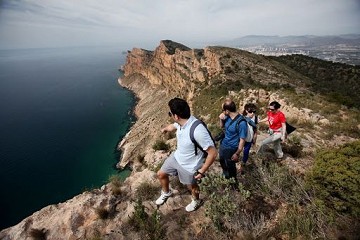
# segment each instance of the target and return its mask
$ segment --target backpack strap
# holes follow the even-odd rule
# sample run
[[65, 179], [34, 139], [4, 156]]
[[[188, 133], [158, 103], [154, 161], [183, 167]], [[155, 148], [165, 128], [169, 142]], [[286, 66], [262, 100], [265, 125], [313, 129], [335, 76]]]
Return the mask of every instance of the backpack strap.
[[233, 119], [232, 119], [230, 123], [227, 128], [228, 128], [241, 117], [243, 116], [239, 114]]
[[206, 158], [207, 152], [203, 150], [203, 149], [195, 139], [194, 136], [194, 132], [196, 127], [200, 124], [202, 124], [205, 128], [209, 134], [215, 146], [215, 142], [212, 136], [210, 131], [208, 129], [205, 123], [202, 121], [198, 119], [197, 118], [191, 126], [190, 131], [190, 138], [191, 140], [194, 144], [195, 151], [195, 155], [197, 155], [197, 151], [198, 147], [203, 153]]
[[255, 117], [255, 122], [253, 121], [249, 118], [245, 117], [244, 119], [246, 120], [249, 125], [253, 127], [253, 128], [255, 131], [257, 127], [256, 124], [256, 120], [257, 120]]
[[236, 124], [236, 130], [238, 134], [238, 132], [240, 123], [243, 121], [247, 121], [246, 118], [239, 114], [238, 116], [239, 116], [237, 121]]
[[257, 128], [256, 124], [258, 123], [256, 123], [257, 119], [257, 117], [256, 115], [255, 122], [250, 119], [251, 118], [245, 117], [241, 115], [241, 119], [238, 120], [240, 121], [238, 121], [236, 126], [237, 132], [239, 128], [239, 123], [240, 125], [241, 121], [246, 121], [252, 128], [253, 126], [253, 128], [255, 132]]

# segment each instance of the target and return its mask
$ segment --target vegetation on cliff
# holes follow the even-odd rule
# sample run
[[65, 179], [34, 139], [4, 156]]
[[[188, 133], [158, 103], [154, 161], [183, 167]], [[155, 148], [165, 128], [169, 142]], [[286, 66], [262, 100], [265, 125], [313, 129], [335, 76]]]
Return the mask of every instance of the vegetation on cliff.
[[[359, 156], [360, 142], [355, 140], [360, 138], [360, 117], [357, 93], [359, 89], [359, 67], [332, 63], [302, 56], [267, 57], [232, 48], [218, 47], [208, 47], [204, 49], [191, 49], [168, 40], [161, 42], [159, 47], [153, 51], [135, 49], [129, 53], [122, 83], [137, 94], [139, 101], [136, 109], [137, 121], [122, 142], [123, 164], [130, 164], [133, 170], [131, 176], [124, 182], [112, 176], [109, 183], [103, 190], [94, 190], [86, 194], [84, 206], [93, 209], [89, 211], [80, 210], [76, 215], [71, 209], [71, 234], [88, 239], [297, 239], [356, 239], [360, 234], [359, 212], [360, 196]], [[283, 147], [286, 158], [279, 161], [269, 149], [263, 159], [251, 153], [249, 164], [243, 167], [239, 176], [240, 187], [237, 192], [228, 188], [229, 181], [222, 177], [218, 162], [213, 165], [200, 185], [204, 206], [189, 215], [183, 209], [189, 199], [188, 190], [173, 177], [170, 181], [175, 195], [159, 208], [153, 202], [161, 189], [155, 175], [164, 160], [176, 146], [175, 135], [161, 135], [159, 129], [170, 121], [167, 117], [167, 101], [176, 95], [188, 99], [194, 115], [205, 121], [214, 135], [219, 131], [218, 118], [224, 98], [229, 96], [236, 102], [240, 112], [244, 103], [253, 102], [258, 106], [257, 114], [263, 117], [270, 100], [280, 100], [288, 121], [298, 128], [290, 135]], [[37, 223], [34, 217], [19, 226], [27, 233], [32, 229], [41, 229], [48, 236], [54, 236], [57, 227], [46, 226], [46, 222]], [[266, 136], [266, 125], [259, 125], [259, 141]]]
[[[204, 205], [206, 220], [201, 225], [197, 235], [189, 229], [184, 229], [187, 233], [200, 239], [237, 238], [246, 239], [274, 237], [283, 239], [306, 238], [354, 238], [359, 233], [354, 227], [346, 227], [341, 222], [350, 222], [355, 226], [359, 226], [357, 208], [358, 202], [354, 200], [360, 191], [355, 185], [359, 184], [358, 167], [348, 152], [357, 154], [355, 149], [349, 150], [348, 144], [344, 147], [348, 153], [338, 158], [339, 154], [326, 164], [322, 164], [324, 156], [339, 150], [332, 150], [332, 144], [338, 145], [339, 137], [351, 142], [353, 138], [360, 138], [360, 118], [356, 91], [349, 95], [344, 93], [359, 88], [358, 67], [332, 63], [303, 56], [290, 56], [278, 58], [259, 56], [236, 49], [220, 47], [209, 47], [207, 50], [219, 65], [218, 74], [209, 77], [204, 66], [201, 70], [208, 78], [204, 81], [197, 81], [181, 74], [184, 79], [193, 85], [192, 90], [180, 93], [181, 97], [189, 98], [195, 115], [205, 120], [214, 135], [218, 132], [218, 117], [223, 99], [228, 96], [232, 97], [240, 107], [247, 102], [254, 102], [259, 108], [258, 114], [263, 114], [270, 99], [281, 100], [283, 105], [287, 106], [286, 113], [289, 120], [298, 127], [297, 132], [289, 137], [283, 149], [289, 160], [277, 162], [270, 151], [264, 160], [252, 154], [252, 163], [245, 167], [245, 176], [240, 176], [241, 188], [239, 192], [233, 192], [226, 187], [226, 180], [221, 178], [219, 170], [214, 169], [200, 186], [207, 200]], [[161, 215], [164, 225], [169, 220], [169, 216]], [[260, 130], [263, 135], [267, 128], [260, 125]], [[176, 89], [177, 82], [173, 81], [171, 88]], [[169, 95], [180, 95], [170, 90]], [[324, 178], [330, 178], [325, 181], [329, 185], [324, 185]], [[337, 176], [336, 181], [329, 176]], [[330, 192], [334, 187], [338, 190]], [[354, 192], [353, 196], [347, 188]], [[192, 69], [189, 65], [185, 69]], [[328, 150], [317, 151], [324, 148]]]
[[322, 94], [327, 97], [328, 101], [342, 104], [348, 107], [360, 107], [360, 95], [358, 94], [360, 91], [360, 66], [354, 66], [341, 63], [335, 63], [314, 58], [302, 55], [286, 55], [288, 56], [272, 57], [272, 58], [291, 68], [312, 80], [308, 87], [314, 92]]

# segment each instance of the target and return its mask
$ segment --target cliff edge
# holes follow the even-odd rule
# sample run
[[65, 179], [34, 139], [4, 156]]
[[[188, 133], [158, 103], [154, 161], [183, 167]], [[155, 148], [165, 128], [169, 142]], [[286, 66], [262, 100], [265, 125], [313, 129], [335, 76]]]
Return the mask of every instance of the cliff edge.
[[[314, 81], [308, 74], [294, 70], [293, 65], [298, 64], [288, 60], [284, 63], [273, 58], [257, 55], [237, 49], [215, 46], [202, 49], [191, 49], [181, 44], [164, 39], [154, 51], [135, 48], [128, 52], [126, 62], [123, 67], [124, 77], [118, 80], [120, 84], [134, 92], [138, 98], [135, 110], [137, 120], [117, 147], [123, 151], [118, 167], [130, 166], [132, 170], [131, 176], [123, 182], [114, 179], [99, 189], [84, 192], [65, 202], [48, 206], [36, 212], [16, 225], [0, 231], [0, 239], [182, 239], [216, 239], [230, 237], [234, 239], [266, 239], [273, 235], [278, 239], [291, 239], [290, 230], [280, 230], [289, 226], [287, 216], [289, 212], [294, 219], [304, 213], [309, 214], [302, 218], [321, 217], [311, 212], [306, 212], [309, 199], [293, 200], [302, 195], [304, 191], [294, 194], [299, 188], [296, 176], [303, 176], [313, 163], [316, 148], [332, 147], [358, 139], [360, 134], [359, 111], [331, 102], [319, 92], [314, 91], [311, 87]], [[263, 116], [269, 101], [276, 100], [282, 104], [282, 110], [290, 122], [297, 127], [284, 148], [286, 158], [280, 161], [274, 159], [270, 151], [264, 164], [252, 154], [251, 163], [245, 174], [240, 176], [240, 182], [252, 193], [248, 202], [241, 192], [227, 192], [226, 187], [213, 189], [222, 197], [229, 197], [228, 201], [212, 209], [207, 205], [190, 214], [186, 213], [183, 209], [190, 200], [189, 192], [175, 179], [170, 179], [175, 195], [159, 208], [153, 202], [161, 189], [155, 175], [163, 161], [176, 146], [176, 139], [172, 136], [163, 136], [160, 132], [161, 128], [170, 123], [167, 102], [175, 96], [184, 98], [189, 102], [194, 115], [204, 119], [215, 134], [222, 100], [228, 96], [232, 97], [239, 107], [239, 111], [246, 102], [255, 102], [259, 108], [258, 114]], [[317, 232], [297, 233], [297, 237], [318, 236], [336, 236], [319, 230], [319, 221], [314, 224]], [[236, 217], [229, 221], [228, 209], [233, 201], [240, 201]], [[169, 145], [169, 151], [153, 150], [153, 144], [160, 140]], [[217, 161], [211, 168], [209, 174], [221, 176]], [[266, 136], [266, 128], [260, 125], [258, 142]], [[342, 131], [333, 133], [334, 126], [331, 122], [336, 122], [336, 127]], [[208, 202], [212, 201], [210, 194], [205, 197]], [[306, 65], [302, 60], [298, 62], [300, 66]], [[356, 68], [353, 74], [360, 74]]]

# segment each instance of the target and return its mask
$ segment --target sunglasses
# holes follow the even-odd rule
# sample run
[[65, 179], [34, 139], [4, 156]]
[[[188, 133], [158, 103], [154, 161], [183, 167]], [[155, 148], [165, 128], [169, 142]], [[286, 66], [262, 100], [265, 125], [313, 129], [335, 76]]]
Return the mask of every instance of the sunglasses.
[[249, 113], [256, 113], [256, 110], [250, 110], [252, 109], [246, 111]]
[[273, 108], [267, 108], [271, 111], [275, 111], [277, 109]]
[[173, 115], [171, 111], [168, 112], [169, 117], [173, 117], [171, 116]]

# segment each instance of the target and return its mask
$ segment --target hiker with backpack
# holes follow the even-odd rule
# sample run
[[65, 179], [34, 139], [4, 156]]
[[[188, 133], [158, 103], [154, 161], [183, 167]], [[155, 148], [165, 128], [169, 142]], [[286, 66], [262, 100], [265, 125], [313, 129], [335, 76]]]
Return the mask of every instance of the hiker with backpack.
[[277, 158], [278, 159], [282, 159], [284, 154], [283, 153], [281, 145], [285, 140], [286, 138], [286, 119], [284, 114], [279, 110], [281, 106], [277, 101], [274, 101], [270, 103], [268, 108], [267, 117], [259, 121], [259, 122], [263, 122], [267, 121], [269, 125], [269, 137], [268, 137], [262, 141], [260, 145], [258, 150], [258, 154], [263, 154], [265, 146], [273, 142], [275, 154]]
[[235, 181], [233, 187], [237, 187], [237, 179], [236, 177], [237, 173], [236, 164], [240, 159], [239, 155], [243, 150], [245, 144], [245, 140], [247, 133], [247, 123], [244, 117], [240, 114], [237, 111], [235, 103], [231, 99], [227, 98], [224, 102], [222, 106], [222, 112], [219, 116], [220, 122], [220, 127], [224, 129], [225, 135], [221, 142], [219, 152], [220, 164], [222, 168], [224, 176], [228, 179], [232, 177]]
[[201, 201], [199, 198], [199, 187], [197, 183], [200, 179], [204, 177], [207, 170], [212, 164], [217, 156], [217, 151], [213, 140], [210, 133], [203, 122], [202, 122], [191, 115], [189, 105], [185, 100], [178, 98], [174, 98], [169, 101], [168, 105], [170, 109], [169, 116], [173, 119], [175, 123], [169, 125], [160, 130], [164, 133], [176, 131], [177, 141], [177, 149], [165, 161], [157, 174], [159, 180], [162, 188], [161, 195], [155, 202], [158, 206], [164, 204], [168, 198], [172, 195], [172, 191], [169, 185], [169, 175], [178, 176], [181, 183], [187, 185], [192, 195], [192, 201], [186, 206], [185, 211], [190, 212], [195, 210], [201, 205]]
[[256, 110], [257, 108], [255, 104], [251, 103], [247, 103], [246, 105], [245, 103], [244, 109], [242, 114], [245, 118], [247, 122], [248, 126], [247, 135], [245, 139], [242, 162], [244, 166], [245, 165], [249, 157], [250, 149], [252, 145], [255, 145], [257, 137], [257, 128], [256, 126], [258, 122], [258, 118], [256, 114]]

